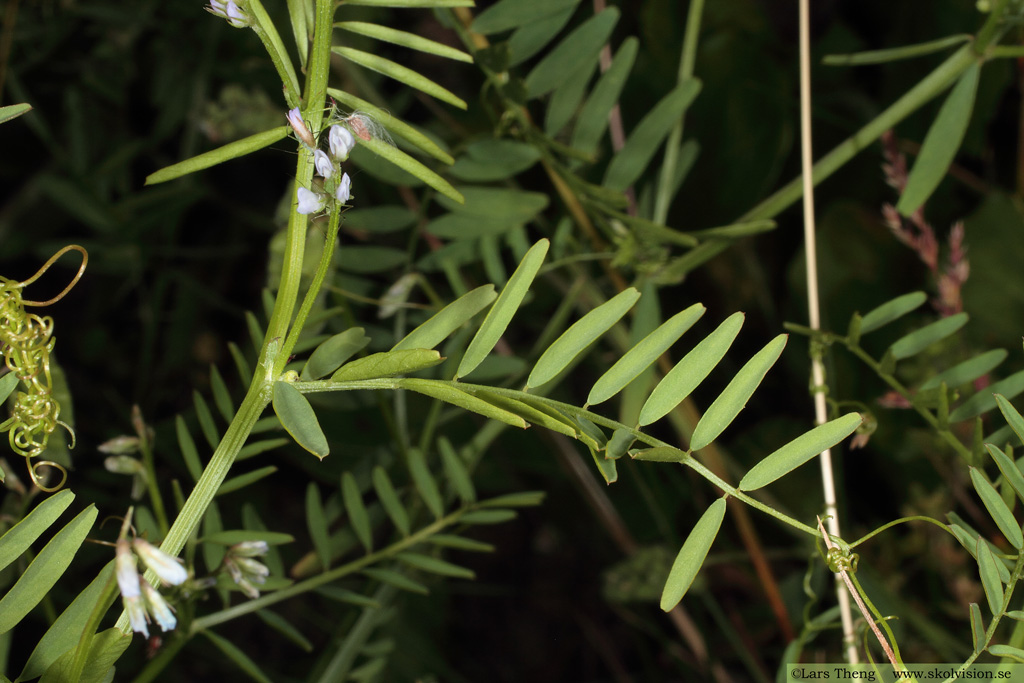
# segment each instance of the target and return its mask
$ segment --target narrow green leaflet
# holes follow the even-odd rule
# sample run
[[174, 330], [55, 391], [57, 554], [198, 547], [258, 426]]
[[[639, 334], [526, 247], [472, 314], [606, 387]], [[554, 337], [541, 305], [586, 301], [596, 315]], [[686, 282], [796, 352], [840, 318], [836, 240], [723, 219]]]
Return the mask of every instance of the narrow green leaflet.
[[0, 570], [7, 567], [24, 553], [57, 519], [70, 504], [74, 500], [75, 496], [69, 489], [65, 489], [43, 501], [21, 520], [0, 537]]
[[748, 361], [706, 411], [697, 423], [691, 438], [690, 449], [694, 451], [702, 449], [716, 439], [745, 406], [750, 397], [761, 383], [768, 371], [778, 359], [786, 344], [787, 335], [779, 335]]
[[[555, 409], [539, 401], [534, 401], [528, 394], [522, 394], [517, 398], [513, 398], [490, 391], [484, 388], [477, 387], [472, 390], [473, 394], [500, 408], [523, 418], [526, 422], [590, 443], [586, 437], [582, 435], [577, 424]], [[595, 441], [593, 447], [599, 446]]]
[[396, 571], [388, 569], [374, 567], [372, 568], [363, 569], [362, 573], [376, 580], [416, 594], [427, 595], [429, 592], [426, 586], [411, 579], [406, 575]]
[[219, 371], [216, 366], [211, 364], [210, 369], [210, 381], [215, 405], [222, 418], [227, 422], [230, 422], [234, 416], [235, 412], [230, 393]]
[[396, 555], [397, 559], [412, 567], [443, 576], [457, 578], [471, 579], [475, 578], [475, 572], [432, 556], [409, 552], [403, 552]]
[[266, 466], [225, 480], [218, 489], [216, 495], [221, 496], [226, 495], [243, 488], [272, 475], [279, 469], [275, 466]]
[[507, 42], [507, 67], [511, 68], [517, 66], [530, 59], [547, 46], [566, 25], [575, 13], [575, 7], [569, 7], [536, 21], [521, 26], [514, 31]]
[[516, 28], [520, 26], [534, 22], [561, 11], [575, 7], [579, 0], [501, 0], [483, 11], [475, 18], [471, 26], [473, 32], [488, 35]]
[[920, 152], [908, 176], [906, 185], [896, 208], [903, 216], [908, 216], [922, 206], [945, 176], [964, 138], [971, 116], [980, 76], [981, 62], [977, 61], [967, 68], [954, 86], [929, 129], [921, 146]]
[[236, 457], [236, 461], [241, 461], [255, 456], [284, 446], [290, 443], [290, 439], [283, 437], [279, 438], [269, 439], [258, 441], [251, 441], [241, 448]]
[[474, 552], [492, 552], [496, 549], [492, 544], [486, 543], [456, 535], [446, 534], [435, 534], [428, 539], [429, 542], [438, 546]]
[[405, 374], [428, 368], [441, 363], [444, 359], [439, 352], [433, 349], [409, 349], [403, 350], [375, 353], [359, 359], [354, 360], [344, 365], [332, 375], [331, 381], [340, 382], [345, 382], [388, 377]]
[[1024, 418], [1009, 402], [1005, 396], [996, 393], [994, 397], [1006, 421], [1016, 434], [1024, 440]]
[[658, 384], [640, 410], [639, 425], [647, 425], [663, 417], [688, 396], [698, 386], [725, 355], [743, 324], [744, 318], [742, 313], [736, 312], [724, 321], [675, 365]]
[[464, 462], [448, 439], [441, 436], [438, 440], [438, 448], [445, 471], [454, 490], [464, 504], [474, 503], [476, 499], [476, 493], [469, 473]]
[[532, 145], [512, 140], [486, 139], [469, 144], [463, 155], [458, 158], [449, 170], [450, 174], [456, 178], [479, 183], [488, 182], [510, 178], [532, 167], [541, 158], [541, 152]]
[[408, 349], [431, 349], [441, 342], [497, 298], [493, 285], [488, 284], [477, 288], [460, 297], [413, 330], [393, 347], [393, 351]]
[[505, 507], [523, 507], [536, 506], [541, 504], [546, 495], [545, 491], [522, 491], [514, 493], [502, 495], [497, 497], [485, 500], [478, 503], [478, 507], [482, 508]]
[[671, 447], [653, 447], [630, 452], [630, 457], [635, 460], [639, 460], [655, 462], [682, 462], [691, 457], [688, 453], [677, 448]]
[[294, 537], [290, 534], [259, 529], [240, 529], [236, 530], [216, 532], [199, 540], [204, 543], [215, 543], [220, 545], [229, 546], [248, 541], [262, 541], [272, 546], [294, 542]]
[[276, 53], [276, 58], [272, 57], [283, 80], [285, 80], [284, 94], [290, 108], [299, 106], [302, 95], [302, 91], [290, 56], [282, 41], [274, 23], [267, 13], [260, 0], [246, 0], [245, 5], [256, 25], [254, 28], [269, 52]]
[[985, 630], [984, 623], [980, 609], [977, 603], [972, 602], [969, 607], [972, 633], [972, 638], [974, 645], [974, 652], [977, 653], [983, 650], [985, 642]]
[[202, 464], [199, 457], [197, 449], [183, 417], [179, 415], [175, 419], [176, 435], [181, 452], [187, 468], [194, 481], [198, 481], [203, 471]]
[[527, 381], [527, 387], [538, 387], [548, 382], [564, 369], [588, 346], [602, 335], [624, 316], [640, 297], [639, 291], [634, 288], [628, 288], [611, 299], [588, 313], [570, 327], [546, 349], [538, 360]]
[[624, 190], [635, 182], [647, 168], [651, 159], [666, 137], [695, 98], [701, 89], [701, 81], [690, 78], [679, 85], [650, 110], [631, 132], [625, 144], [608, 166], [602, 185], [615, 190]]
[[1024, 650], [1007, 645], [990, 645], [987, 649], [988, 652], [994, 656], [1013, 660], [1020, 663], [1024, 663]]
[[193, 402], [197, 418], [202, 432], [210, 448], [215, 448], [220, 440], [220, 435], [208, 404], [203, 396], [197, 391], [193, 391]]
[[407, 462], [411, 478], [416, 488], [427, 507], [436, 518], [442, 517], [444, 513], [444, 506], [440, 491], [428, 467], [423, 453], [417, 448], [410, 448], [407, 453]]
[[619, 428], [614, 430], [612, 436], [608, 441], [605, 448], [605, 458], [610, 459], [618, 459], [625, 455], [634, 442], [635, 438], [629, 429]]
[[374, 488], [380, 502], [391, 521], [403, 536], [408, 536], [410, 529], [410, 518], [385, 470], [379, 465], [374, 467], [372, 478]]
[[373, 38], [422, 52], [467, 63], [473, 63], [473, 57], [465, 52], [409, 32], [394, 29], [371, 23], [354, 21], [335, 22], [334, 27], [353, 33]]
[[456, 373], [457, 378], [463, 377], [471, 373], [489, 354], [503, 334], [515, 313], [521, 304], [545, 258], [550, 244], [546, 238], [533, 245], [521, 262], [487, 314], [479, 329], [469, 344]]
[[1004, 479], [1011, 487], [1017, 495], [1020, 500], [1024, 502], [1024, 476], [1012, 458], [1011, 458], [999, 448], [991, 444], [986, 444], [985, 447], [997, 465]]
[[580, 111], [571, 140], [572, 147], [588, 154], [594, 154], [601, 137], [609, 125], [608, 114], [617, 102], [636, 58], [639, 42], [634, 36], [625, 40], [619, 48], [610, 67], [599, 79]]
[[[771, 231], [777, 228], [777, 224], [774, 220], [766, 219], [734, 223], [727, 225], [685, 232], [686, 236], [702, 240], [707, 238], [724, 239], [733, 239], [760, 234]], [[693, 140], [683, 144], [680, 153], [681, 157], [687, 150], [695, 158], [697, 147]]]
[[304, 636], [300, 630], [283, 617], [268, 609], [260, 609], [255, 613], [265, 624], [283, 636], [288, 640], [296, 645], [305, 652], [309, 653], [313, 651], [314, 647], [310, 640]]
[[1014, 548], [1021, 550], [1024, 546], [1024, 535], [1019, 524], [1015, 519], [1012, 512], [992, 485], [977, 468], [971, 467], [970, 472], [972, 483], [975, 489], [989, 513], [1002, 533]]
[[0, 633], [5, 633], [21, 621], [44, 597], [66, 570], [91, 529], [98, 513], [94, 505], [90, 505], [65, 526], [48, 542], [31, 563], [15, 584], [0, 600]]
[[301, 375], [302, 380], [316, 380], [331, 374], [345, 363], [356, 353], [362, 350], [370, 341], [363, 328], [355, 327], [335, 335], [318, 346], [311, 355], [303, 369]]
[[473, 525], [488, 525], [505, 523], [518, 517], [516, 511], [507, 509], [488, 509], [486, 510], [476, 510], [468, 512], [460, 517], [460, 522]]
[[968, 360], [964, 361], [949, 369], [942, 372], [926, 381], [919, 388], [919, 392], [939, 387], [944, 381], [948, 388], [955, 388], [971, 382], [987, 374], [1005, 360], [1008, 354], [1005, 349], [993, 349]]
[[450, 239], [464, 239], [499, 235], [531, 221], [548, 206], [549, 198], [544, 193], [528, 192], [514, 189], [467, 186], [460, 188], [465, 200], [464, 206], [443, 198], [438, 201], [452, 212], [432, 220], [427, 226], [428, 232], [439, 237]]
[[0, 124], [7, 122], [32, 110], [31, 104], [23, 103], [22, 103], [0, 107]]
[[1003, 586], [996, 565], [997, 561], [988, 546], [983, 540], [979, 538], [976, 549], [982, 586], [984, 590], [990, 610], [993, 615], [999, 615], [1002, 611], [1004, 596]]
[[800, 466], [827, 449], [833, 447], [855, 431], [862, 421], [862, 416], [854, 411], [816, 427], [773, 452], [755, 466], [741, 479], [738, 488], [744, 491], [756, 490], [774, 481]]
[[329, 454], [329, 446], [312, 407], [304, 396], [293, 386], [287, 382], [277, 381], [274, 386], [272, 403], [274, 410], [285, 429], [300, 446], [322, 459]]
[[972, 36], [965, 34], [958, 34], [927, 42], [893, 48], [848, 54], [827, 55], [822, 59], [823, 64], [833, 66], [848, 66], [885, 63], [929, 54], [949, 48], [971, 40]]
[[981, 390], [972, 396], [950, 413], [949, 418], [951, 422], [958, 422], [978, 416], [994, 408], [997, 403], [996, 394], [1002, 395], [1005, 399], [1013, 398], [1024, 391], [1024, 371], [1020, 371]]
[[593, 16], [574, 30], [553, 49], [530, 71], [525, 80], [527, 96], [532, 99], [549, 93], [573, 75], [575, 65], [599, 52], [610, 36], [619, 18], [619, 12], [615, 7], [610, 7]]
[[863, 315], [860, 327], [861, 334], [866, 334], [896, 320], [919, 307], [928, 299], [925, 292], [918, 291], [903, 295], [887, 302], [875, 308]]
[[[436, 142], [405, 122], [369, 102], [344, 91], [328, 87], [328, 94], [340, 103], [353, 111], [358, 111], [371, 116], [386, 129], [391, 133], [400, 137], [421, 150], [446, 164], [453, 164], [453, 159], [449, 154], [438, 146]], [[347, 212], [346, 217], [351, 214]]]
[[411, 390], [439, 400], [447, 402], [464, 409], [513, 426], [525, 429], [528, 425], [522, 417], [501, 408], [485, 400], [449, 384], [436, 381], [421, 379], [407, 378], [398, 380], [399, 387]]
[[664, 586], [660, 602], [661, 609], [667, 612], [671, 610], [680, 602], [702, 566], [720, 528], [726, 509], [726, 498], [718, 499], [708, 508], [694, 527], [677, 555]]
[[467, 109], [467, 103], [446, 89], [415, 71], [383, 57], [360, 50], [344, 47], [332, 47], [332, 52], [354, 63], [382, 74], [408, 86], [461, 109]]
[[206, 637], [229, 659], [243, 672], [258, 683], [272, 683], [270, 679], [263, 673], [261, 668], [240, 649], [231, 642], [208, 629], [200, 631]]
[[211, 167], [229, 160], [240, 157], [264, 148], [286, 137], [290, 130], [289, 126], [285, 125], [253, 135], [164, 168], [148, 176], [145, 181], [145, 185], [152, 185], [172, 180], [191, 173]]
[[691, 306], [675, 315], [648, 335], [614, 363], [595, 383], [588, 396], [587, 403], [591, 405], [599, 404], [614, 396], [646, 369], [673, 345], [704, 313], [707, 309], [700, 303]]
[[19, 380], [18, 375], [12, 372], [9, 372], [1, 377], [0, 378], [0, 402], [5, 402], [18, 385]]
[[462, 195], [443, 178], [406, 153], [382, 140], [372, 136], [368, 141], [356, 135], [357, 143], [383, 159], [412, 175], [446, 196], [460, 203], [464, 202]]
[[62, 655], [75, 647], [79, 642], [84, 628], [103, 595], [107, 582], [113, 579], [114, 560], [111, 560], [53, 623], [36, 645], [18, 679], [23, 681], [31, 680], [39, 676], [45, 671]]
[[965, 325], [968, 320], [968, 313], [961, 312], [957, 314], [944, 318], [923, 327], [900, 338], [889, 347], [896, 360], [901, 360], [915, 355], [929, 346], [953, 334]]
[[593, 460], [598, 470], [607, 484], [611, 484], [616, 482], [618, 478], [616, 459], [607, 459], [598, 451], [593, 448], [589, 448]]
[[372, 551], [372, 529], [369, 515], [364, 503], [354, 476], [349, 472], [345, 472], [342, 477], [342, 490], [343, 502], [351, 525], [357, 537], [368, 553]]
[[322, 568], [326, 571], [330, 566], [331, 557], [328, 522], [318, 487], [315, 482], [308, 482], [305, 504], [307, 526], [316, 554]]
[[305, 71], [308, 58], [312, 19], [313, 6], [301, 0], [287, 0], [290, 21], [295, 42], [299, 55], [301, 69]]
[[576, 65], [574, 73], [552, 92], [545, 112], [544, 123], [544, 133], [550, 137], [555, 138], [570, 121], [576, 113], [587, 92], [592, 77], [599, 64], [600, 58], [600, 53], [596, 53]]

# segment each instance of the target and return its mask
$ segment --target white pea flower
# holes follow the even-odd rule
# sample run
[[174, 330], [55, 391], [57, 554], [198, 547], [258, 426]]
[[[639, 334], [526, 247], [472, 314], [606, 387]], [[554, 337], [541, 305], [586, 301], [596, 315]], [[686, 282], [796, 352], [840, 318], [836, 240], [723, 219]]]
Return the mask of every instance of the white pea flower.
[[351, 196], [351, 180], [348, 174], [344, 173], [340, 181], [337, 189], [335, 193], [335, 197], [339, 202], [343, 204], [347, 203]]
[[335, 171], [333, 163], [326, 153], [319, 149], [314, 152], [314, 162], [317, 173], [322, 177], [326, 179], [331, 178]]
[[309, 128], [303, 119], [299, 108], [295, 107], [287, 112], [287, 120], [302, 143], [311, 148], [316, 148], [315, 140]]
[[140, 594], [140, 584], [136, 557], [131, 551], [129, 541], [120, 538], [115, 544], [116, 554], [115, 567], [118, 584], [121, 593], [126, 602], [132, 598], [138, 598]]
[[260, 540], [254, 540], [237, 543], [229, 548], [229, 553], [239, 557], [253, 557], [267, 554], [269, 551], [269, 545], [266, 541]]
[[181, 585], [188, 577], [188, 573], [181, 560], [166, 553], [143, 539], [137, 538], [132, 541], [135, 551], [149, 569], [153, 570], [162, 582], [172, 585]]
[[176, 618], [173, 613], [171, 608], [160, 593], [146, 580], [142, 579], [141, 584], [146, 604], [152, 614], [154, 619], [164, 632], [172, 630], [176, 627]]
[[298, 187], [297, 192], [298, 207], [297, 210], [300, 214], [313, 214], [319, 212], [324, 206], [324, 201], [323, 196], [313, 192], [303, 187]]
[[334, 125], [330, 127], [329, 136], [329, 145], [332, 156], [339, 161], [345, 161], [356, 144], [353, 134], [345, 127], [338, 125]]
[[231, 0], [211, 0], [206, 9], [213, 14], [227, 20], [230, 25], [236, 28], [242, 28], [250, 26], [251, 23], [249, 18], [239, 7], [236, 3]]
[[123, 601], [124, 607], [129, 619], [133, 631], [141, 633], [148, 639], [149, 635], [147, 624], [149, 620], [143, 600], [139, 595], [131, 597], [124, 596]]

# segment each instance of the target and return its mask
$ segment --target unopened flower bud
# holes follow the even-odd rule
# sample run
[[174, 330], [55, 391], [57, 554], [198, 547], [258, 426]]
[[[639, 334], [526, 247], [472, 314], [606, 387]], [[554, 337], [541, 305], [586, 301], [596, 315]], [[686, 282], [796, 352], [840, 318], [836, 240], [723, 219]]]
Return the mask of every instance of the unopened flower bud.
[[131, 551], [129, 542], [125, 539], [119, 539], [115, 545], [115, 571], [120, 592], [125, 599], [136, 598], [140, 595], [139, 575], [137, 569], [137, 559]]
[[316, 148], [315, 140], [309, 128], [303, 119], [300, 111], [297, 106], [287, 113], [287, 119], [300, 141], [310, 148]]
[[126, 455], [115, 455], [109, 457], [104, 460], [104, 466], [106, 470], [112, 473], [126, 475], [136, 475], [144, 473], [144, 465], [138, 460]]
[[188, 577], [188, 573], [181, 560], [166, 553], [143, 539], [137, 538], [132, 541], [136, 552], [148, 568], [154, 571], [162, 582], [172, 585], [181, 585]]
[[109, 440], [98, 446], [99, 452], [115, 455], [128, 455], [137, 452], [139, 448], [139, 441], [138, 437], [123, 435]]
[[253, 557], [265, 555], [269, 550], [269, 546], [267, 542], [262, 540], [252, 540], [238, 543], [230, 547], [228, 552], [237, 557]]

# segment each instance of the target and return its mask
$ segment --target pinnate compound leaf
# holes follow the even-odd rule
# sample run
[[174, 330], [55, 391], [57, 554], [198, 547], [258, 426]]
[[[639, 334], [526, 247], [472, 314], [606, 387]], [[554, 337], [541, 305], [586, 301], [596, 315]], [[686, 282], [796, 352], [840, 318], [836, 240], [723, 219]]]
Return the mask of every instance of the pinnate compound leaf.
[[988, 546], [983, 540], [979, 539], [977, 543], [976, 549], [982, 586], [984, 590], [990, 610], [994, 616], [1001, 613], [1004, 599], [1003, 585], [1000, 579], [996, 565], [997, 561]]
[[862, 317], [860, 329], [863, 335], [882, 327], [919, 308], [927, 299], [926, 293], [919, 291], [906, 294], [889, 301], [871, 310]]
[[696, 97], [701, 88], [701, 81], [691, 78], [679, 85], [652, 108], [637, 125], [630, 134], [622, 148], [612, 160], [608, 167], [602, 185], [615, 190], [624, 190], [635, 182], [648, 167], [651, 159], [664, 140]]
[[599, 404], [615, 395], [646, 369], [675, 343], [707, 310], [703, 305], [698, 303], [673, 316], [648, 335], [625, 354], [606, 372], [596, 381], [588, 396], [587, 403], [591, 405]]
[[1024, 390], [1024, 371], [1021, 371], [982, 389], [963, 403], [950, 413], [949, 418], [951, 422], [957, 422], [972, 418], [987, 412], [997, 405], [996, 394], [1002, 395], [1006, 399], [1014, 398]]
[[409, 349], [405, 350], [376, 353], [350, 362], [344, 365], [332, 375], [331, 381], [344, 382], [390, 377], [406, 374], [431, 367], [441, 363], [444, 359], [439, 352], [433, 349]]
[[469, 63], [473, 62], [472, 56], [462, 51], [415, 34], [371, 23], [356, 21], [335, 22], [334, 27], [347, 31], [422, 52], [446, 58]]
[[971, 382], [987, 374], [1001, 363], [1009, 355], [1005, 349], [994, 349], [978, 355], [936, 375], [925, 382], [919, 387], [920, 391], [937, 388], [944, 382], [948, 388], [955, 388]]
[[856, 430], [862, 422], [862, 415], [855, 413], [850, 413], [818, 426], [778, 449], [753, 467], [741, 480], [738, 489], [745, 491], [756, 490], [774, 481], [800, 466], [823, 451], [836, 445]]
[[302, 393], [289, 383], [281, 381], [275, 381], [273, 393], [273, 408], [285, 429], [298, 445], [317, 456], [321, 460], [329, 454], [329, 446], [312, 407]]
[[778, 359], [787, 342], [787, 335], [779, 335], [748, 361], [711, 405], [697, 423], [691, 438], [690, 449], [695, 451], [703, 448], [716, 439], [745, 406], [750, 397], [761, 383], [768, 371]]
[[487, 314], [479, 329], [469, 344], [456, 373], [456, 377], [463, 377], [471, 373], [490, 353], [506, 330], [509, 323], [521, 304], [545, 258], [550, 244], [547, 239], [541, 239], [527, 253]]
[[335, 335], [323, 342], [314, 350], [302, 371], [301, 380], [317, 380], [332, 373], [368, 344], [370, 340], [361, 327], [355, 327]]
[[947, 97], [924, 139], [920, 152], [907, 178], [907, 182], [896, 208], [903, 216], [909, 216], [924, 204], [945, 176], [962, 142], [970, 120], [977, 91], [981, 67], [980, 62], [975, 62], [968, 67], [960, 77]]
[[29, 565], [12, 588], [0, 600], [0, 633], [5, 633], [20, 622], [42, 599], [67, 569], [92, 527], [98, 514], [96, 507], [91, 504], [60, 530], [44, 547]]
[[640, 297], [639, 291], [634, 288], [628, 288], [611, 299], [588, 313], [572, 325], [547, 348], [538, 360], [527, 381], [527, 387], [538, 387], [548, 382], [564, 369], [588, 346], [603, 334], [622, 318]]
[[331, 51], [352, 62], [379, 73], [442, 101], [461, 109], [467, 109], [465, 101], [455, 95], [448, 90], [415, 71], [383, 57], [360, 50], [344, 47], [332, 47]]
[[454, 405], [509, 425], [525, 429], [528, 425], [522, 417], [497, 406], [481, 398], [450, 384], [429, 380], [408, 378], [399, 380], [399, 386]]
[[726, 499], [724, 497], [716, 500], [705, 512], [694, 527], [677, 555], [664, 586], [660, 602], [661, 609], [667, 612], [671, 610], [680, 602], [702, 566], [720, 528], [726, 509]]
[[1024, 546], [1024, 535], [1013, 514], [997, 491], [977, 468], [971, 467], [969, 472], [975, 489], [989, 513], [1002, 533], [1014, 548], [1021, 550]]
[[256, 134], [228, 144], [218, 148], [164, 168], [148, 176], [145, 181], [145, 185], [152, 185], [175, 179], [185, 175], [217, 165], [226, 161], [246, 155], [264, 148], [286, 137], [291, 128], [285, 125]]
[[494, 301], [497, 297], [493, 285], [484, 285], [473, 290], [458, 298], [411, 332], [393, 347], [394, 351], [406, 349], [431, 349], [445, 339], [453, 332]]
[[579, 0], [502, 0], [482, 11], [474, 20], [471, 27], [473, 32], [488, 35], [516, 28], [523, 25], [529, 24], [561, 11], [575, 7]]
[[424, 455], [418, 448], [410, 448], [407, 453], [407, 462], [411, 477], [416, 488], [427, 507], [436, 518], [440, 518], [444, 513], [444, 504], [437, 484], [427, 465]]
[[968, 320], [968, 315], [963, 312], [944, 318], [925, 326], [900, 338], [890, 346], [890, 350], [896, 360], [901, 360], [915, 355], [929, 346], [953, 334], [965, 325]]
[[363, 502], [362, 497], [355, 479], [351, 472], [345, 472], [342, 477], [342, 492], [343, 502], [351, 525], [356, 535], [368, 553], [372, 551], [372, 529], [369, 514]]
[[379, 465], [374, 467], [372, 478], [375, 491], [381, 504], [391, 521], [403, 536], [408, 536], [410, 529], [410, 518], [386, 471]]
[[639, 425], [647, 425], [663, 417], [690, 394], [707, 376], [722, 359], [738, 333], [744, 321], [744, 315], [738, 311], [722, 322], [716, 330], [706, 337], [670, 370], [655, 388], [640, 411]]
[[588, 59], [599, 52], [610, 36], [619, 18], [619, 11], [613, 7], [609, 7], [590, 18], [574, 30], [542, 59], [530, 72], [524, 80], [528, 98], [535, 98], [551, 92], [573, 75], [577, 64]]
[[999, 469], [1004, 479], [1011, 487], [1020, 499], [1024, 502], [1024, 476], [1012, 458], [1005, 453], [998, 447], [991, 444], [984, 444], [987, 450]]
[[65, 489], [46, 499], [0, 537], [0, 570], [6, 568], [18, 558], [49, 528], [74, 500], [75, 496], [70, 490]]

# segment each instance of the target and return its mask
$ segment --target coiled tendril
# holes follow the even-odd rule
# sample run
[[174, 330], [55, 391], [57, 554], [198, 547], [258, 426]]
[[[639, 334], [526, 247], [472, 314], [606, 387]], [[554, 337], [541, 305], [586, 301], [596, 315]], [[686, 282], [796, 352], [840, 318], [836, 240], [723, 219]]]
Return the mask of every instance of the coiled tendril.
[[[49, 460], [31, 461], [46, 449], [50, 434], [60, 425], [67, 428], [74, 446], [74, 433], [70, 426], [59, 420], [60, 406], [52, 394], [52, 380], [50, 368], [50, 356], [55, 344], [52, 318], [25, 312], [25, 306], [44, 307], [59, 301], [75, 286], [85, 270], [88, 260], [87, 250], [78, 245], [68, 245], [57, 252], [29, 279], [19, 282], [0, 277], [0, 349], [7, 367], [20, 381], [22, 389], [14, 393], [14, 403], [10, 418], [0, 424], [0, 431], [8, 431], [11, 450], [25, 457], [30, 477], [34, 485], [44, 491], [51, 492], [60, 489], [67, 479], [67, 471], [59, 464]], [[69, 284], [56, 296], [46, 301], [25, 300], [22, 296], [22, 289], [42, 276], [56, 260], [72, 249], [82, 254], [82, 264]], [[38, 468], [53, 467], [62, 473], [61, 481], [51, 488], [43, 484]]]
[[843, 549], [838, 546], [834, 546], [827, 551], [826, 561], [829, 568], [833, 573], [838, 573], [842, 570], [851, 573], [856, 573], [859, 557], [858, 553], [844, 553]]

